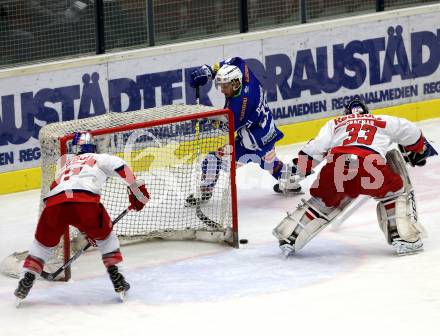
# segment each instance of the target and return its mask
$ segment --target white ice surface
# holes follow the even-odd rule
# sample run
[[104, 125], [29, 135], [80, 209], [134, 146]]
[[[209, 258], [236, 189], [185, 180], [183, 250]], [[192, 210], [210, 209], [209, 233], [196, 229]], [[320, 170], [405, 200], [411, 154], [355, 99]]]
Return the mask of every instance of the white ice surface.
[[[422, 168], [410, 168], [410, 174], [415, 186], [420, 219], [430, 235], [424, 240], [425, 252], [414, 256], [396, 257], [377, 225], [375, 202], [370, 200], [336, 230], [329, 228], [321, 233], [295, 257], [283, 260], [271, 230], [305, 195], [285, 198], [272, 192], [272, 177], [254, 165], [245, 166], [237, 171], [240, 236], [249, 239], [249, 243], [236, 250], [220, 245], [197, 242], [156, 242], [124, 247], [125, 273], [132, 287], [124, 303], [120, 303], [112, 289], [97, 252], [91, 252], [81, 257], [73, 267], [73, 281], [66, 283], [37, 282], [28, 297], [19, 309], [15, 309], [13, 292], [18, 280], [0, 276], [0, 335], [97, 335], [222, 335], [226, 334], [257, 335], [438, 335], [440, 331], [440, 160], [437, 156]], [[13, 252], [27, 249], [32, 240], [37, 218], [39, 190], [0, 196], [0, 259]], [[440, 145], [440, 120], [419, 123], [427, 137]], [[280, 157], [287, 160], [297, 153], [299, 146], [278, 148]], [[306, 187], [314, 178], [304, 181]]]

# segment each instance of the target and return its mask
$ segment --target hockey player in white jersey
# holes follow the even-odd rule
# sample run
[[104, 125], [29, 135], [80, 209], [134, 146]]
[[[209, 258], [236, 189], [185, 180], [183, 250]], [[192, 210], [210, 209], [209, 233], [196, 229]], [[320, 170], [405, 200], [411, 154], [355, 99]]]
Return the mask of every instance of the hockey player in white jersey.
[[394, 247], [398, 255], [417, 253], [424, 248], [421, 240], [422, 226], [418, 223], [413, 191], [401, 153], [395, 149], [388, 152], [389, 146], [393, 143], [400, 144], [409, 155], [413, 163], [420, 166], [426, 163], [427, 144], [420, 129], [406, 119], [382, 115], [372, 115], [359, 99], [354, 99], [347, 106], [342, 116], [329, 121], [323, 126], [316, 138], [309, 141], [293, 161], [295, 174], [289, 179], [298, 181], [312, 172], [312, 168], [325, 159], [327, 160], [310, 190], [311, 197], [308, 201], [303, 200], [296, 210], [286, 216], [272, 232], [279, 241], [280, 247], [286, 257], [297, 252], [318, 233], [332, 222], [350, 202], [361, 194], [373, 197], [378, 201], [377, 214], [379, 225], [388, 243]]
[[123, 294], [131, 287], [120, 272], [117, 266], [123, 259], [119, 246], [119, 241], [112, 229], [112, 222], [100, 199], [100, 193], [105, 182], [108, 177], [119, 177], [128, 186], [129, 194], [130, 210], [141, 211], [150, 198], [144, 182], [137, 179], [124, 160], [112, 155], [95, 153], [96, 148], [92, 135], [88, 132], [76, 132], [72, 142], [76, 155], [66, 155], [60, 158], [59, 163], [61, 168], [57, 172], [56, 178], [44, 200], [45, 204], [37, 225], [34, 239], [23, 265], [23, 274], [14, 293], [19, 301], [23, 300], [28, 294], [36, 278], [42, 271], [45, 264], [58, 244], [61, 237], [69, 225], [75, 226], [89, 238], [95, 242], [102, 255], [102, 260], [108, 272], [116, 292]]

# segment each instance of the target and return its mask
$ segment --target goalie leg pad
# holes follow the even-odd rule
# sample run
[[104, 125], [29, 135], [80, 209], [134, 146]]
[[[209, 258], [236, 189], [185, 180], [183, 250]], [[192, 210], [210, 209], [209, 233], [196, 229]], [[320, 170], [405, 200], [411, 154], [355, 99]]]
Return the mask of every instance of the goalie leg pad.
[[297, 252], [302, 248], [331, 222], [350, 202], [343, 202], [339, 208], [328, 208], [318, 199], [313, 197], [307, 201], [302, 200], [302, 202], [293, 213], [289, 213], [273, 231], [273, 235], [280, 241], [280, 246], [283, 251], [287, 251], [285, 244], [286, 243], [292, 246], [292, 253]]
[[421, 224], [417, 222], [417, 214], [412, 191], [410, 194], [404, 193], [391, 197], [381, 199], [377, 205], [377, 215], [380, 228], [384, 232], [387, 242], [390, 244], [397, 240], [403, 240], [407, 242], [413, 243], [419, 240], [424, 231], [424, 229]]
[[377, 215], [380, 228], [384, 233], [388, 243], [391, 244], [396, 239], [402, 239], [408, 242], [416, 242], [425, 232], [424, 228], [418, 221], [417, 211], [413, 187], [407, 169], [405, 161], [401, 153], [397, 150], [393, 149], [386, 154], [387, 162], [395, 172], [401, 176], [404, 184], [403, 191], [378, 200], [377, 211]]
[[413, 191], [413, 187], [409, 175], [405, 161], [401, 153], [398, 150], [394, 149], [387, 152], [386, 157], [387, 163], [392, 169], [395, 173], [399, 174], [403, 181], [404, 187], [404, 192], [409, 193]]

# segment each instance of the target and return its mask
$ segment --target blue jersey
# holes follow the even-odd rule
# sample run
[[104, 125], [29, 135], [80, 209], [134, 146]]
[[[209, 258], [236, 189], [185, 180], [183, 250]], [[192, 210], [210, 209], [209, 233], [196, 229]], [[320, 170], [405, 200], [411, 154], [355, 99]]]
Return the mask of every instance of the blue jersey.
[[[244, 60], [238, 57], [234, 57], [221, 62], [213, 67], [215, 73], [222, 65], [227, 64], [237, 66], [241, 71], [243, 75], [242, 82], [242, 87], [239, 93], [232, 97], [226, 97], [225, 103], [224, 107], [233, 111], [234, 115], [234, 127], [241, 143], [246, 149], [259, 152], [260, 151], [265, 152], [273, 148], [275, 142], [283, 137], [282, 132], [277, 129], [274, 123], [273, 116], [266, 100], [266, 94], [261, 85]], [[243, 136], [244, 132], [247, 135]]]

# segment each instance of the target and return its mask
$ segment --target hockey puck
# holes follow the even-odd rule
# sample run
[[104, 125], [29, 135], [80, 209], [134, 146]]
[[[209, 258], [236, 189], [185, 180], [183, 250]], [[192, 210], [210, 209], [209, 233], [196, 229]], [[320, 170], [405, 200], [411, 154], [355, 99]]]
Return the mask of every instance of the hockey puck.
[[248, 243], [248, 239], [240, 239], [239, 242], [241, 244], [247, 244]]

